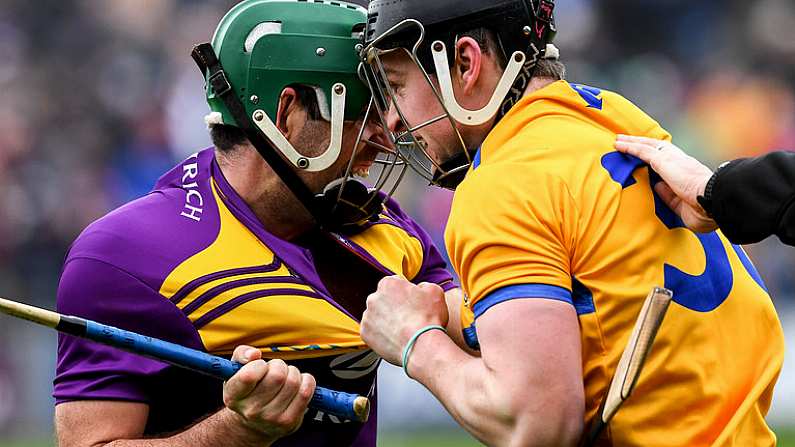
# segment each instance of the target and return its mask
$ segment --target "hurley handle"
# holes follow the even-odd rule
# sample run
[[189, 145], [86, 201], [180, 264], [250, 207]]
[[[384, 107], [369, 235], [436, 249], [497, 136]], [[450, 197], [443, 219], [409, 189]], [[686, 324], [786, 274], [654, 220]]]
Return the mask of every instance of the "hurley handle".
[[[243, 366], [239, 363], [235, 362], [200, 351], [151, 337], [86, 320], [86, 326], [85, 337], [103, 344], [113, 346], [126, 351], [169, 363], [176, 366], [185, 368], [223, 380], [228, 380]], [[355, 394], [335, 391], [316, 386], [314, 394], [309, 404], [310, 408], [326, 412], [345, 419], [362, 422], [366, 421], [369, 415], [370, 404], [368, 398]]]

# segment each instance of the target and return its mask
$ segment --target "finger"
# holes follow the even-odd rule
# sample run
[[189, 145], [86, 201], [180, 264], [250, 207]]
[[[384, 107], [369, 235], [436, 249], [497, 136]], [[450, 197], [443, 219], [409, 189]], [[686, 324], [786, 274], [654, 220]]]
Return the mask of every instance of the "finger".
[[658, 195], [668, 207], [679, 214], [681, 213], [681, 210], [677, 209], [680, 204], [681, 206], [681, 201], [667, 183], [661, 181], [657, 183], [654, 187], [655, 191]]
[[269, 366], [264, 360], [256, 360], [245, 365], [231, 378], [224, 384], [224, 403], [229, 407], [233, 407], [235, 403], [251, 395], [261, 382], [262, 379], [268, 374]]
[[311, 375], [305, 373], [301, 375], [301, 383], [297, 392], [292, 400], [284, 411], [285, 415], [289, 418], [293, 418], [297, 419], [303, 417], [307, 407], [314, 393], [316, 386], [315, 378]]
[[[374, 308], [377, 304], [381, 295], [381, 293], [380, 292], [376, 292], [371, 294], [366, 298], [366, 309], [370, 309]], [[364, 316], [363, 314], [362, 321], [364, 320]]]
[[619, 151], [639, 158], [648, 164], [650, 164], [657, 151], [656, 147], [654, 147], [639, 143], [616, 141], [613, 146]]
[[416, 286], [419, 290], [426, 293], [443, 294], [444, 290], [438, 284], [426, 282], [421, 283]]
[[252, 397], [258, 401], [262, 407], [267, 406], [281, 390], [287, 380], [289, 369], [287, 365], [283, 360], [276, 359], [268, 362], [269, 369], [256, 388], [252, 393]]
[[360, 330], [362, 330], [364, 325], [368, 321], [369, 317], [368, 311], [366, 308], [362, 315], [361, 319]]
[[696, 223], [688, 227], [690, 227], [693, 231], [700, 233], [708, 233], [718, 230], [718, 225], [714, 220], [707, 218], [703, 218]]
[[369, 311], [365, 310], [362, 316], [360, 327], [360, 336], [366, 345], [370, 339], [371, 330], [370, 317]]
[[647, 137], [639, 136], [633, 136], [621, 134], [617, 135], [617, 141], [619, 141], [647, 145], [653, 147], [657, 147], [667, 142], [666, 141]]
[[380, 291], [389, 289], [400, 286], [404, 280], [402, 277], [395, 275], [391, 276], [388, 276], [381, 279], [378, 284], [377, 290]]
[[279, 390], [267, 403], [264, 410], [266, 414], [275, 416], [280, 415], [286, 410], [297, 394], [300, 388], [302, 380], [302, 376], [299, 370], [294, 366], [288, 366], [286, 374]]
[[252, 361], [260, 359], [262, 357], [262, 353], [257, 349], [250, 346], [242, 345], [236, 348], [233, 353], [232, 360], [242, 364], [248, 363]]

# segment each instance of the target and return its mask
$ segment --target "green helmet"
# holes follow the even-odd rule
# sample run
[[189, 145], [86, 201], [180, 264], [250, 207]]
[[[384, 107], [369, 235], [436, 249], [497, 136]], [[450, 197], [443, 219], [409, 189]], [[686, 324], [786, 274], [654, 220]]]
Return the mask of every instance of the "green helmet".
[[[359, 76], [360, 58], [366, 22], [366, 10], [358, 5], [326, 0], [244, 0], [231, 9], [221, 21], [211, 43], [196, 44], [191, 54], [205, 76], [207, 100], [212, 111], [207, 120], [208, 125], [225, 124], [241, 128], [254, 147], [319, 224], [321, 228], [331, 231], [359, 231], [368, 220], [376, 219], [389, 195], [382, 192], [393, 172], [402, 176], [406, 168], [389, 148], [363, 138], [364, 127], [360, 128], [345, 174], [327, 185], [321, 192], [310, 190], [297, 171], [318, 172], [333, 166], [341, 154], [345, 120], [356, 120], [364, 112], [363, 123], [367, 122], [372, 104], [371, 92]], [[280, 96], [285, 87], [297, 84], [311, 86], [317, 94], [320, 113], [331, 124], [328, 148], [316, 157], [299, 153], [275, 125]], [[378, 160], [384, 167], [376, 187], [372, 188], [353, 178], [352, 166], [361, 143], [377, 147], [387, 154], [387, 160]]]
[[[369, 91], [357, 74], [359, 62], [357, 50], [366, 21], [366, 10], [357, 5], [334, 1], [245, 0], [233, 7], [222, 19], [213, 37], [212, 44], [234, 91], [243, 104], [249, 117], [259, 110], [265, 112], [270, 119], [275, 121], [280, 94], [287, 85], [302, 84], [314, 87], [317, 92], [321, 113], [326, 120], [331, 121], [332, 89], [337, 83], [345, 85], [345, 120], [354, 120], [370, 100]], [[225, 105], [215, 94], [208, 82], [207, 99], [211, 110], [215, 112], [212, 124], [238, 125]]]

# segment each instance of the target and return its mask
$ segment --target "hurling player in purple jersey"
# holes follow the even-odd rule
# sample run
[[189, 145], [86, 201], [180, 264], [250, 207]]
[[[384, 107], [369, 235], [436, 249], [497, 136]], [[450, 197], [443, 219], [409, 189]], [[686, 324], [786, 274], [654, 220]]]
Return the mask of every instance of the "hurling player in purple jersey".
[[[114, 211], [90, 225], [71, 246], [58, 290], [58, 310], [234, 359], [246, 365], [226, 383], [78, 338], [60, 336], [55, 384], [57, 438], [60, 446], [340, 446], [376, 446], [376, 414], [365, 423], [352, 422], [306, 407], [316, 385], [368, 396], [375, 405], [375, 374], [380, 360], [359, 337], [359, 325], [367, 296], [384, 276], [397, 275], [427, 288], [447, 290], [454, 326], [461, 297], [430, 237], [381, 190], [405, 169], [388, 149], [382, 129], [368, 120], [370, 93], [358, 77], [356, 49], [365, 20], [365, 10], [352, 4], [245, 0], [233, 8], [222, 21], [211, 44], [197, 45], [193, 55], [207, 80], [208, 122], [215, 147], [194, 154], [162, 177], [149, 194]], [[374, 189], [359, 181], [376, 163], [382, 166]], [[460, 327], [450, 327], [451, 335], [463, 346]]]

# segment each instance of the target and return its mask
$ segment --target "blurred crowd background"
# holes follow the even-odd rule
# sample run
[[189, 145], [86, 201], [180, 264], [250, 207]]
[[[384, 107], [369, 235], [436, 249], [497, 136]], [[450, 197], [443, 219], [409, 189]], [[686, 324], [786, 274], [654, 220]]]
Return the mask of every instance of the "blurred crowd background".
[[[71, 242], [86, 225], [114, 207], [148, 192], [159, 175], [193, 152], [211, 146], [202, 117], [206, 114], [202, 78], [188, 54], [193, 44], [209, 40], [216, 24], [234, 0], [0, 0], [0, 295], [52, 308], [62, 261]], [[557, 2], [558, 39], [569, 79], [622, 93], [659, 120], [689, 152], [714, 166], [724, 160], [782, 149], [795, 150], [795, 3], [791, 0], [567, 0]], [[56, 339], [54, 334], [0, 317], [0, 443], [12, 437], [49, 436], [53, 401], [49, 397]], [[773, 240], [746, 248], [758, 266], [785, 321], [791, 351], [771, 417], [778, 426], [795, 425], [795, 371], [791, 357], [795, 352], [795, 251]], [[449, 423], [438, 405], [428, 405], [428, 395], [387, 368], [383, 373], [384, 430]], [[424, 186], [419, 180], [404, 186], [399, 196], [403, 206], [432, 232], [440, 244], [450, 195], [437, 189], [430, 194], [417, 194]]]

